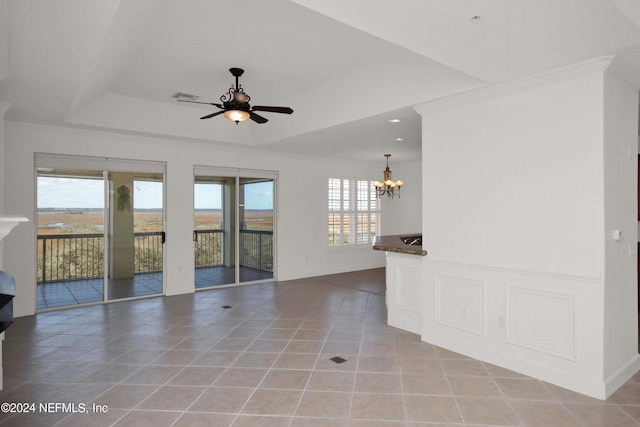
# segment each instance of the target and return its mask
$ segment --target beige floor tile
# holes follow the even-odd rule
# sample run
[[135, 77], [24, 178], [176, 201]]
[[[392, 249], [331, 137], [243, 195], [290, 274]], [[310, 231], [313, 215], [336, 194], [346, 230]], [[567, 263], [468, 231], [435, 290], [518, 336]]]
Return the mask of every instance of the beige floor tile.
[[607, 401], [610, 402], [620, 404], [631, 404], [640, 405], [640, 381], [636, 381], [632, 379], [625, 384], [616, 391]]
[[171, 349], [162, 354], [155, 359], [154, 359], [149, 363], [156, 365], [181, 365], [183, 366], [188, 364], [202, 355], [202, 351], [183, 350], [177, 349]]
[[260, 385], [261, 388], [283, 389], [296, 390], [303, 390], [306, 386], [311, 374], [311, 370], [299, 370], [277, 369], [271, 369]]
[[138, 385], [118, 384], [98, 397], [95, 402], [96, 404], [105, 405], [110, 409], [129, 409], [134, 408], [147, 397], [158, 389], [158, 386], [152, 385]]
[[358, 372], [355, 385], [355, 392], [384, 393], [402, 393], [401, 378], [400, 373], [382, 373]]
[[406, 358], [400, 360], [400, 368], [402, 373], [408, 373], [426, 375], [443, 375], [444, 371], [440, 359], [430, 358], [426, 359], [420, 358]]
[[133, 410], [127, 414], [116, 423], [115, 422], [114, 427], [159, 427], [170, 426], [183, 414], [180, 412], [154, 411]]
[[629, 427], [638, 425], [631, 416], [627, 414], [624, 410], [616, 406], [607, 404], [579, 403], [565, 403], [564, 405], [574, 417], [580, 421], [584, 427]]
[[323, 391], [305, 391], [295, 413], [296, 417], [305, 417], [348, 418], [352, 394], [348, 393]]
[[441, 359], [441, 363], [444, 371], [447, 376], [489, 376], [488, 372], [481, 361], [469, 359]]
[[568, 427], [579, 426], [580, 422], [574, 417], [569, 412], [563, 404], [556, 402], [533, 401], [523, 400], [513, 400], [509, 402], [512, 408], [516, 413], [521, 421], [528, 427], [538, 427], [557, 426]]
[[230, 427], [235, 418], [236, 415], [207, 413], [195, 413], [187, 412], [180, 417], [172, 427]]
[[359, 357], [358, 371], [369, 372], [399, 372], [400, 368], [400, 364], [397, 358], [389, 357], [363, 356]]
[[[289, 427], [291, 421], [290, 417], [271, 416], [249, 415], [241, 415], [233, 422], [232, 427]], [[217, 425], [211, 425], [213, 426], [217, 427]]]
[[210, 347], [208, 351], [216, 351], [237, 352], [245, 351], [248, 347], [255, 340], [251, 339], [222, 338]]
[[247, 401], [253, 392], [253, 389], [247, 388], [216, 387], [215, 386], [207, 389], [193, 404], [188, 410], [192, 412], [208, 412], [231, 413], [238, 413]]
[[118, 383], [141, 368], [140, 365], [110, 364], [96, 366], [96, 369], [84, 376], [81, 377], [76, 381], [86, 383]]
[[315, 341], [324, 341], [328, 334], [328, 330], [324, 329], [299, 329], [294, 335], [292, 339], [294, 340]]
[[229, 368], [221, 374], [215, 381], [213, 385], [217, 387], [245, 387], [254, 388], [258, 386], [268, 372], [268, 369], [262, 368]]
[[448, 423], [463, 422], [454, 398], [449, 397], [418, 395], [405, 395], [406, 414], [406, 418], [411, 421], [434, 422], [450, 422]]
[[271, 367], [278, 357], [280, 355], [277, 353], [268, 353], [248, 352], [244, 352], [233, 362], [232, 367], [242, 367], [263, 368], [267, 368]]
[[242, 354], [238, 351], [208, 351], [201, 354], [198, 358], [194, 360], [191, 364], [195, 366], [210, 366], [227, 367]]
[[[109, 409], [109, 411], [100, 413], [78, 414], [71, 414], [58, 423], [55, 427], [99, 427], [110, 426], [128, 413], [128, 410]], [[24, 425], [29, 425], [25, 423]]]
[[405, 420], [403, 400], [401, 395], [387, 394], [354, 393], [351, 412], [351, 417], [358, 419], [387, 420]]
[[314, 371], [311, 375], [307, 386], [307, 390], [322, 391], [336, 391], [349, 392], [353, 391], [356, 374], [352, 372], [318, 371]]
[[293, 415], [301, 395], [301, 391], [266, 389], [258, 389], [247, 403], [242, 410], [242, 414], [271, 415]]
[[415, 394], [442, 395], [451, 395], [452, 393], [447, 379], [443, 374], [437, 375], [404, 374], [403, 374], [402, 375], [402, 385], [404, 393]]
[[[363, 420], [351, 420], [349, 427], [406, 427], [406, 423], [402, 421], [385, 421]], [[421, 423], [420, 427], [432, 427], [432, 424], [426, 425]]]
[[274, 328], [269, 328], [262, 333], [259, 338], [262, 339], [271, 339], [278, 340], [276, 339], [286, 340], [290, 340], [294, 336], [298, 329]]
[[345, 419], [320, 418], [302, 417], [294, 417], [290, 426], [291, 427], [350, 427], [349, 420]]
[[354, 355], [358, 355], [360, 352], [360, 342], [330, 341], [326, 341], [321, 351], [323, 354], [338, 355], [344, 357]]
[[314, 340], [316, 341], [291, 341], [287, 346], [284, 351], [288, 353], [307, 353], [318, 354], [321, 350], [323, 346], [323, 341]]
[[619, 405], [621, 406], [617, 406], [624, 412], [632, 418], [640, 425], [640, 405]]
[[152, 394], [135, 409], [148, 409], [176, 411], [185, 411], [206, 389], [205, 387], [183, 386], [163, 386]]
[[483, 362], [483, 364], [489, 373], [490, 376], [498, 378], [528, 378], [524, 375], [489, 363]]
[[501, 391], [492, 378], [488, 377], [450, 376], [448, 379], [451, 389], [454, 395], [460, 397], [483, 397], [500, 398], [504, 397]]
[[169, 382], [170, 385], [181, 385], [204, 386], [209, 386], [224, 372], [225, 368], [219, 367], [188, 366], [187, 366], [174, 376]]
[[507, 400], [503, 399], [473, 398], [456, 398], [458, 406], [465, 422], [469, 424], [476, 424], [498, 426], [518, 426], [520, 422], [517, 416], [510, 406]]
[[169, 366], [155, 365], [149, 365], [141, 368], [133, 374], [123, 380], [122, 383], [131, 384], [156, 384], [160, 385], [165, 383], [168, 381], [184, 368], [178, 365]]
[[388, 342], [365, 341], [361, 343], [360, 349], [360, 353], [362, 356], [383, 357], [397, 357], [399, 351], [396, 341]]
[[257, 339], [248, 347], [247, 351], [252, 352], [270, 352], [281, 353], [284, 348], [288, 345], [289, 341], [287, 340], [265, 339]]
[[553, 400], [554, 396], [544, 384], [539, 380], [527, 378], [495, 378], [495, 381], [507, 398], [514, 399], [548, 400]]
[[310, 353], [282, 353], [278, 358], [272, 368], [285, 369], [313, 369], [314, 366], [317, 359], [317, 354]]
[[133, 364], [139, 364], [146, 365], [150, 361], [155, 359], [165, 352], [165, 350], [151, 349], [153, 350], [139, 349], [128, 350], [128, 351], [112, 360], [112, 363]]

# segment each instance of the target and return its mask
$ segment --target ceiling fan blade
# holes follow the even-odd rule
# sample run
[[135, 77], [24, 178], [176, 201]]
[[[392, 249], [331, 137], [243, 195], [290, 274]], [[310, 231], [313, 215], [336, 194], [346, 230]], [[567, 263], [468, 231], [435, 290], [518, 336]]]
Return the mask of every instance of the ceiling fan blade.
[[223, 108], [224, 108], [222, 104], [207, 102], [194, 101], [186, 100], [181, 100], [179, 99], [176, 101], [180, 102], [195, 103], [208, 105], [212, 105], [222, 109]]
[[221, 114], [224, 114], [225, 111], [219, 111], [208, 115], [202, 116], [204, 117], [200, 117], [200, 119], [206, 119], [214, 117]]
[[269, 120], [264, 117], [259, 115], [252, 111], [249, 111], [250, 117], [252, 120], [260, 124], [265, 123]]
[[254, 111], [261, 111], [277, 113], [292, 114], [294, 110], [288, 107], [268, 106], [253, 106], [252, 109]]

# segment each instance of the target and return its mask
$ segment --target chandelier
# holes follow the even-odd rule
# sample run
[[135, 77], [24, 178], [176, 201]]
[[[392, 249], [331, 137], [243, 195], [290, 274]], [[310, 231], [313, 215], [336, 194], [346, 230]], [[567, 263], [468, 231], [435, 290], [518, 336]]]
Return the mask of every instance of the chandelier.
[[376, 196], [379, 198], [386, 194], [388, 197], [393, 198], [396, 196], [400, 197], [400, 190], [404, 183], [401, 180], [395, 181], [392, 180], [392, 172], [389, 167], [388, 162], [389, 158], [392, 154], [383, 154], [386, 158], [387, 163], [386, 168], [384, 171], [384, 178], [383, 182], [375, 181], [373, 184], [376, 190]]

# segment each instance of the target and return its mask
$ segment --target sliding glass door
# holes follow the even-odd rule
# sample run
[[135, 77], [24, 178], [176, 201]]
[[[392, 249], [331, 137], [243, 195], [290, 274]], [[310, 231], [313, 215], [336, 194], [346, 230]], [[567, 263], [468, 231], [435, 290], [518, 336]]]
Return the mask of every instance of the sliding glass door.
[[102, 302], [104, 297], [104, 236], [105, 212], [104, 183], [101, 171], [39, 169], [37, 177], [37, 309], [45, 309], [87, 303]]
[[236, 276], [235, 243], [234, 232], [236, 220], [235, 207], [235, 177], [196, 176], [194, 187], [194, 220], [195, 228], [193, 234], [195, 245], [195, 285], [196, 289], [206, 288], [214, 286], [233, 284], [236, 282]]
[[274, 279], [274, 179], [276, 175], [270, 172], [259, 173], [253, 178], [247, 176], [240, 170], [215, 169], [202, 167], [196, 169], [194, 181], [194, 213], [195, 289]]
[[162, 175], [150, 173], [110, 172], [108, 173], [109, 193], [109, 215], [108, 292], [108, 300], [163, 294], [163, 249], [164, 243], [163, 218], [163, 188]]
[[164, 199], [163, 194], [164, 164], [100, 158], [77, 158], [73, 156], [36, 155], [37, 175], [37, 310], [120, 299], [163, 294]]
[[274, 212], [273, 208], [274, 194], [274, 183], [273, 179], [255, 178], [243, 178], [239, 179], [239, 258], [240, 269], [239, 282], [248, 282], [273, 278], [273, 224]]

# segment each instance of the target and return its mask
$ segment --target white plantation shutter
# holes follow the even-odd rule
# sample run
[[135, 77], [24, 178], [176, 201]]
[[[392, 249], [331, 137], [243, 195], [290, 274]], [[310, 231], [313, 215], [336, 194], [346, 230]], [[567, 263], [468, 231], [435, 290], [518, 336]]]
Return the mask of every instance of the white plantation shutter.
[[376, 195], [372, 180], [329, 178], [328, 183], [328, 242], [330, 246], [335, 246], [365, 244], [370, 244], [379, 233], [380, 219], [380, 207]]

